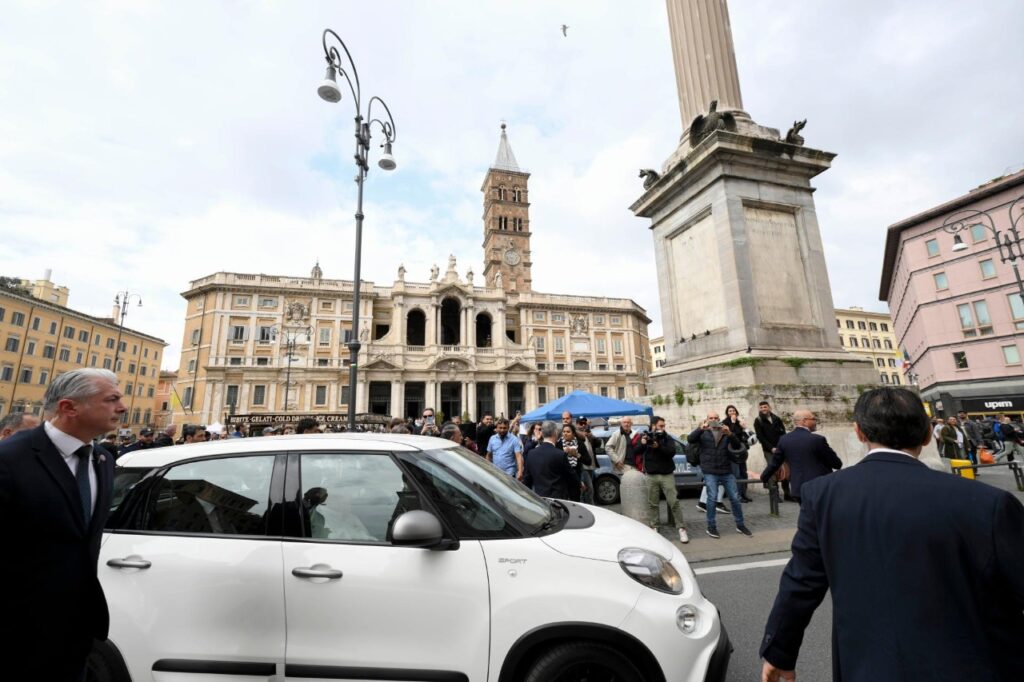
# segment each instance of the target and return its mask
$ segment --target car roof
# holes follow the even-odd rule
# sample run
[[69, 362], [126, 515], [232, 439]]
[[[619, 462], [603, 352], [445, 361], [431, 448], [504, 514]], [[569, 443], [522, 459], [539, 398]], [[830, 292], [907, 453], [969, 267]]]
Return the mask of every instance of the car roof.
[[284, 451], [318, 451], [322, 450], [363, 452], [372, 451], [415, 451], [453, 448], [458, 445], [452, 441], [430, 436], [395, 434], [347, 433], [311, 434], [246, 438], [230, 438], [206, 442], [136, 450], [117, 458], [117, 466], [139, 468], [158, 468], [184, 460], [215, 455], [251, 453], [278, 453]]

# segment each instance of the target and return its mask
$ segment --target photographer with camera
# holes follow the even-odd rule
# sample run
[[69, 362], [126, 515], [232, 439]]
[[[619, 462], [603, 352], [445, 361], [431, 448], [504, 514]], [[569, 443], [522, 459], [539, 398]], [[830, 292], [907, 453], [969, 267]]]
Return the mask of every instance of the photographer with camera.
[[650, 512], [650, 526], [655, 530], [660, 523], [660, 495], [664, 494], [670, 514], [678, 526], [679, 541], [684, 544], [690, 541], [683, 523], [681, 507], [678, 501], [675, 484], [675, 464], [674, 459], [675, 445], [665, 430], [665, 420], [657, 416], [652, 418], [652, 430], [641, 435], [639, 449], [643, 457]]
[[415, 425], [419, 435], [436, 436], [440, 436], [440, 431], [435, 422], [435, 414], [433, 408], [428, 407], [424, 409], [421, 420], [416, 420]]
[[[717, 411], [710, 411], [706, 419], [687, 438], [688, 443], [699, 445], [699, 461], [709, 500], [717, 499], [719, 485], [724, 487], [730, 501], [737, 532], [751, 537], [751, 532], [744, 524], [742, 505], [738, 492], [732, 465], [738, 462], [739, 454], [744, 448], [742, 442], [720, 419]], [[709, 504], [707, 508], [707, 534], [714, 539], [720, 538], [716, 524], [716, 506]]]

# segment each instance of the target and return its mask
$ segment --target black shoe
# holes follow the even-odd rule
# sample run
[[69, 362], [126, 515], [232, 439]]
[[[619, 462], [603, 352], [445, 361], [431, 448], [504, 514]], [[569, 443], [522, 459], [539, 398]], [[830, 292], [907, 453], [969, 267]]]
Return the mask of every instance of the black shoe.
[[731, 513], [731, 511], [723, 502], [716, 503], [716, 508], [719, 512], [726, 513]]
[[707, 535], [714, 539], [719, 539], [720, 535], [715, 527], [708, 527], [706, 531]]
[[750, 537], [752, 536], [752, 532], [744, 525], [739, 525], [736, 529], [738, 533], [740, 533]]
[[784, 501], [789, 502], [796, 502], [795, 498], [789, 495], [783, 497]]
[[698, 502], [696, 506], [698, 510], [699, 510], [706, 513], [707, 509], [705, 504], [702, 502]]
[[753, 501], [752, 499], [746, 496], [743, 496], [740, 498], [743, 503], [752, 503]]

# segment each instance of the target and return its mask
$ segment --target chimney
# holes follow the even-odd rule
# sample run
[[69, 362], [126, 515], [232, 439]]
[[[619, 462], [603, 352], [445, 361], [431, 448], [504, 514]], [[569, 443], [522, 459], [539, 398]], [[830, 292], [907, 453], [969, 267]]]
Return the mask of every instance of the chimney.
[[52, 273], [52, 269], [47, 268], [44, 272], [43, 280], [49, 282], [51, 279]]

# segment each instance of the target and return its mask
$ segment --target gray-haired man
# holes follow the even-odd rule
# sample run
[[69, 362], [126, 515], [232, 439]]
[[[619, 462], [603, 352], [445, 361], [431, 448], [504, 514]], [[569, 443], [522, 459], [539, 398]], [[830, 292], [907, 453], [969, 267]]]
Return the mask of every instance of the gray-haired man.
[[92, 447], [91, 440], [117, 427], [126, 409], [113, 372], [90, 367], [61, 374], [52, 381], [44, 396], [44, 412], [49, 418], [42, 426], [14, 434], [0, 443], [0, 534], [8, 548], [0, 565], [0, 584], [5, 585], [4, 618], [0, 619], [0, 658], [3, 662], [5, 680], [81, 680], [93, 639], [103, 640], [107, 636], [109, 617], [105, 599], [96, 575], [101, 534], [109, 512], [113, 477], [113, 457]]
[[40, 423], [39, 418], [31, 414], [25, 413], [11, 413], [0, 419], [0, 441], [18, 432], [38, 427]]

